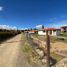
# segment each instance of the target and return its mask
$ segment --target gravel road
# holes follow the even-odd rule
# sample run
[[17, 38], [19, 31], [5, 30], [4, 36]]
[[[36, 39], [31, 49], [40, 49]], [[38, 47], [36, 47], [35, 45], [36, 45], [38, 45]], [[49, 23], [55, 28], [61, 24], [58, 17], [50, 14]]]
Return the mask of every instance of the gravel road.
[[16, 60], [18, 56], [20, 44], [21, 42], [20, 43], [21, 39], [21, 34], [18, 35], [6, 41], [1, 44], [0, 45], [0, 67], [16, 67], [14, 66], [17, 61]]

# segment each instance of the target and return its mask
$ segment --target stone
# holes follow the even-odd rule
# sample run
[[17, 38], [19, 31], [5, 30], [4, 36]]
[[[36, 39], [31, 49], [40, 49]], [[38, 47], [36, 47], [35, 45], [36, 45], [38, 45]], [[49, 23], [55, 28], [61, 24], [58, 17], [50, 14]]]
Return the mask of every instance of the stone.
[[36, 52], [40, 55], [38, 56], [43, 57], [44, 56], [44, 52], [42, 50], [38, 49], [36, 49]]
[[46, 59], [42, 59], [42, 63], [47, 63], [47, 60]]

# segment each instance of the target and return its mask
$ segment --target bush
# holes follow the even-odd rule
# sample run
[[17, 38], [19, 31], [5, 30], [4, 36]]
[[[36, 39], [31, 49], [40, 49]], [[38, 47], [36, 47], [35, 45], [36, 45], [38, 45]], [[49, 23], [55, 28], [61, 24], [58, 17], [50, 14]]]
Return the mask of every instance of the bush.
[[32, 49], [30, 45], [26, 44], [25, 44], [23, 49], [23, 53], [24, 52], [28, 53], [32, 51]]
[[10, 32], [0, 32], [0, 42], [4, 41], [5, 40], [14, 36], [15, 36], [15, 34]]

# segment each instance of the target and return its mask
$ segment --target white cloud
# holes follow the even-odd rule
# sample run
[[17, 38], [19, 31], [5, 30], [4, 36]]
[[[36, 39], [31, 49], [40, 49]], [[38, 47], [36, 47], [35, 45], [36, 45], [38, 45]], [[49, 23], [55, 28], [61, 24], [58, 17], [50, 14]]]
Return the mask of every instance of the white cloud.
[[2, 5], [1, 7], [0, 5], [0, 11], [4, 10], [3, 9]]
[[67, 20], [63, 20], [63, 21], [56, 22], [52, 24], [49, 25], [50, 27], [59, 28], [62, 26], [67, 26]]
[[29, 28], [27, 28], [19, 28], [19, 30], [25, 30]]
[[14, 26], [10, 28], [13, 30], [17, 30], [17, 28], [18, 27]]
[[35, 27], [42, 27], [44, 25], [38, 25]]
[[12, 30], [17, 30], [17, 27], [15, 26], [4, 25], [0, 25], [0, 29]]

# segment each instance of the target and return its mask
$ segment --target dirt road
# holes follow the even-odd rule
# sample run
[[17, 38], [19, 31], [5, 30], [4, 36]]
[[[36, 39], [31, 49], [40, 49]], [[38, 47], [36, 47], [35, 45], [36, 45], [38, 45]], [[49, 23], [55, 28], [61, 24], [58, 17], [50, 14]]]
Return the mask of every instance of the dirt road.
[[21, 34], [14, 37], [9, 40], [5, 41], [4, 43], [0, 44], [0, 67], [14, 67], [14, 65], [17, 61], [16, 60], [17, 58], [20, 45], [21, 41], [20, 43], [21, 39], [21, 35]]

